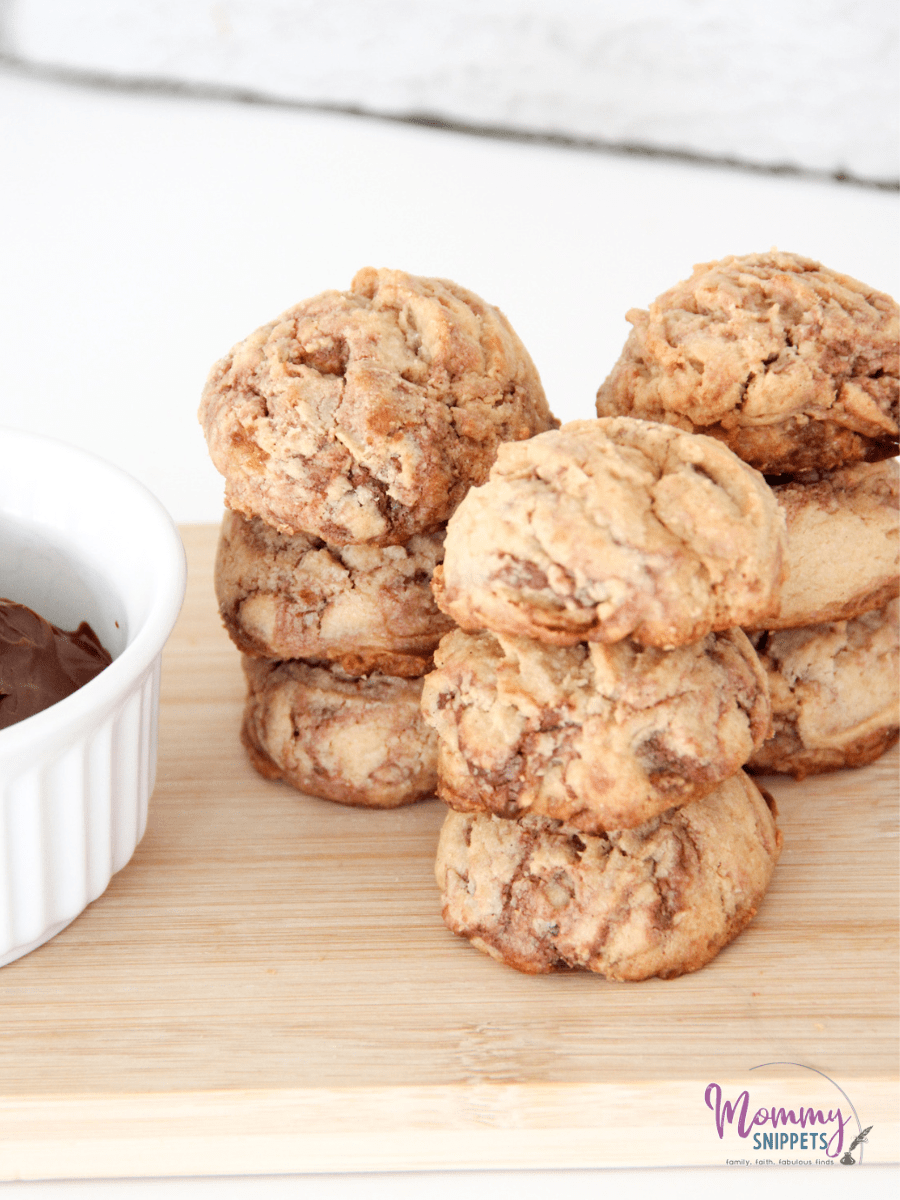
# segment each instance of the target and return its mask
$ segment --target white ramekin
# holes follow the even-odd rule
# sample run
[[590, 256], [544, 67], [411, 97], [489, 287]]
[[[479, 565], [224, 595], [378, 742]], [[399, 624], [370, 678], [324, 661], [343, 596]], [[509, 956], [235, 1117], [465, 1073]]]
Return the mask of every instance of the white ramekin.
[[167, 511], [141, 483], [95, 456], [53, 440], [0, 427], [0, 595], [25, 604], [59, 627], [71, 630], [86, 619], [114, 658], [112, 664], [70, 697], [0, 732], [0, 967], [25, 954], [54, 936], [105, 890], [113, 874], [128, 863], [144, 831], [155, 776], [161, 652], [181, 608], [186, 576], [184, 549]]

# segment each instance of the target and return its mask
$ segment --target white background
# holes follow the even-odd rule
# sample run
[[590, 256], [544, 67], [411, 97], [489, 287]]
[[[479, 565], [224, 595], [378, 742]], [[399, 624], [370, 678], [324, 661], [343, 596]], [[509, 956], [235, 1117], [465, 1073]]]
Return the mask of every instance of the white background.
[[55, 434], [124, 466], [154, 490], [179, 521], [215, 521], [221, 516], [221, 482], [210, 464], [195, 415], [206, 372], [234, 343], [290, 305], [329, 287], [347, 288], [356, 269], [368, 263], [456, 279], [505, 311], [537, 362], [553, 410], [563, 419], [593, 416], [594, 395], [627, 336], [626, 310], [646, 304], [700, 261], [777, 247], [811, 256], [893, 294], [899, 294], [897, 200], [893, 192], [824, 181], [481, 138], [359, 118], [254, 105], [115, 92], [0, 73], [4, 165], [10, 185], [0, 189], [0, 227], [6, 231], [0, 286], [0, 421]]
[[[701, 260], [777, 247], [805, 253], [895, 295], [900, 291], [897, 192], [812, 178], [501, 140], [287, 107], [114, 90], [46, 78], [8, 57], [0, 82], [4, 185], [0, 190], [3, 263], [0, 273], [0, 423], [59, 436], [114, 461], [145, 481], [179, 521], [218, 521], [222, 483], [209, 463], [195, 413], [206, 371], [233, 343], [289, 305], [328, 287], [346, 288], [355, 269], [368, 263], [451, 277], [503, 308], [531, 351], [554, 409], [562, 419], [592, 415], [593, 395], [625, 339], [625, 310], [644, 305]], [[756, 1194], [762, 1181], [752, 1173], [724, 1169], [452, 1175], [2, 1185], [0, 1196], [14, 1198], [250, 1196], [385, 1197], [513, 1196], [526, 1200], [563, 1187], [630, 1198], [660, 1187], [671, 1197]], [[171, 43], [155, 47], [146, 22], [176, 10], [165, 5], [71, 4], [71, 20], [47, 0], [23, 0], [0, 9], [7, 52], [12, 31], [48, 61], [115, 44], [124, 76], [136, 70], [115, 30], [174, 62]], [[765, 1188], [780, 1195], [845, 1196], [849, 1180], [837, 1169], [767, 1174]], [[891, 113], [864, 119], [854, 110], [845, 144], [891, 143]], [[185, 5], [179, 31], [194, 18], [249, 21], [247, 4]], [[564, 77], [563, 43], [534, 47], [536, 80]], [[837, 24], [810, 37], [810, 47], [845, 41], [849, 5], [821, 3]], [[849, 1184], [857, 1195], [887, 1195], [893, 1171], [865, 1168]], [[721, 116], [701, 87], [693, 126], [697, 147]], [[77, 37], [79, 20], [116, 8], [121, 16], [104, 26], [110, 37]], [[284, 56], [271, 38], [275, 10], [305, 8], [271, 3], [259, 6], [272, 64]], [[747, 95], [742, 120], [776, 136], [771, 116]], [[633, 96], [617, 115], [650, 138], [648, 121]], [[484, 10], [516, 9], [518, 27], [539, 20], [539, 7], [494, 4]], [[401, 69], [387, 63], [398, 107], [411, 103]], [[506, 98], [503, 113], [534, 125], [533, 111]], [[882, 59], [872, 56], [872, 102], [878, 109]], [[750, 136], [729, 143], [750, 160], [758, 153]], [[700, 17], [717, 6], [700, 1], [675, 7]], [[808, 63], [797, 61], [789, 86], [801, 88]], [[222, 63], [221, 49], [207, 39], [206, 63]], [[591, 5], [562, 4], [561, 15], [583, 14]], [[810, 7], [798, 2], [777, 6], [795, 17]], [[853, 10], [884, 15], [885, 6], [872, 1]], [[661, 3], [631, 8], [657, 17], [666, 6]], [[821, 154], [811, 133], [803, 155]], [[441, 85], [447, 112], [457, 93]], [[376, 36], [363, 22], [355, 42]], [[681, 46], [681, 63], [692, 64], [691, 47]], [[441, 76], [430, 58], [428, 85]], [[198, 77], [196, 54], [184, 76]], [[559, 104], [547, 113], [576, 112]]]

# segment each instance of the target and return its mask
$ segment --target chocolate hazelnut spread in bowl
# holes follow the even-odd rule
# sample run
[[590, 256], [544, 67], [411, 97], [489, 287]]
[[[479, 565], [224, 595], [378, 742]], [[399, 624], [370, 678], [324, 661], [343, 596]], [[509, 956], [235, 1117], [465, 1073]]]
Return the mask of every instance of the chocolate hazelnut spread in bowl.
[[162, 505], [137, 480], [92, 455], [50, 439], [0, 427], [0, 846], [0, 967], [38, 947], [59, 932], [105, 890], [112, 875], [127, 865], [143, 833], [155, 776], [160, 658], [183, 601], [185, 581], [184, 551], [175, 526]]
[[81, 621], [77, 629], [69, 631], [57, 628], [25, 605], [0, 597], [0, 729], [13, 725], [65, 698], [94, 677], [112, 661], [89, 624]]

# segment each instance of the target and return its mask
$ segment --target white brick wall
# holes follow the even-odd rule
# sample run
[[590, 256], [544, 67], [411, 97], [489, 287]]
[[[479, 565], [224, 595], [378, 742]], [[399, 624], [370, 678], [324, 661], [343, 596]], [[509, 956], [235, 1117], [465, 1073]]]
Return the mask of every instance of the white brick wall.
[[882, 181], [898, 178], [898, 25], [896, 0], [530, 0], [63, 0], [5, 0], [2, 49], [13, 59], [129, 79], [149, 79], [244, 90], [264, 97], [359, 108], [389, 115], [424, 115], [456, 122], [718, 157], [771, 166], [787, 165]]

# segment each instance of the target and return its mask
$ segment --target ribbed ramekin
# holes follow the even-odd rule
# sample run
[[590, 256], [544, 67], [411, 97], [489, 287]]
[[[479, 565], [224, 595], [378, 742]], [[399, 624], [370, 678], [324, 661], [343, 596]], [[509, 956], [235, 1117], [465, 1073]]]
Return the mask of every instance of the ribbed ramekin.
[[65, 630], [88, 620], [114, 661], [72, 696], [0, 732], [0, 967], [24, 955], [57, 934], [105, 890], [113, 874], [128, 863], [146, 827], [148, 803], [155, 779], [161, 653], [179, 612], [185, 589], [185, 557], [180, 537], [166, 510], [143, 485], [117, 468], [85, 452], [47, 438], [0, 427], [0, 596], [25, 604]]

